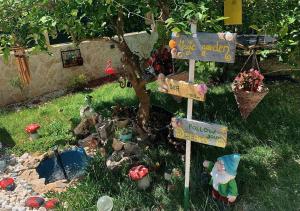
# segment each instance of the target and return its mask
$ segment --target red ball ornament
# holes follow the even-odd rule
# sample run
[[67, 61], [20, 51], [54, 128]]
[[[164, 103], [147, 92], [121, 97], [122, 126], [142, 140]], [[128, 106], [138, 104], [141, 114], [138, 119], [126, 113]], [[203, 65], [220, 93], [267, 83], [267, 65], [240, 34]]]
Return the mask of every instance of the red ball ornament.
[[52, 199], [48, 201], [47, 201], [44, 206], [46, 209], [53, 209], [57, 207], [59, 203], [59, 200], [57, 199]]

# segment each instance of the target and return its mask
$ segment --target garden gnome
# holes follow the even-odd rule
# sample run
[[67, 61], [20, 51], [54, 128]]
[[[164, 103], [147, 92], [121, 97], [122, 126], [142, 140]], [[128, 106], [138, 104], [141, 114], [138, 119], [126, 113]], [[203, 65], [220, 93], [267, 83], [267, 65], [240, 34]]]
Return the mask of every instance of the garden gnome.
[[205, 160], [202, 165], [209, 171], [211, 176], [210, 185], [212, 185], [212, 197], [217, 200], [222, 202], [226, 205], [230, 205], [235, 202], [238, 195], [238, 191], [237, 186], [235, 179], [237, 172], [238, 165], [240, 160], [240, 154], [232, 154], [230, 155], [226, 155], [218, 158], [214, 165], [213, 162]]

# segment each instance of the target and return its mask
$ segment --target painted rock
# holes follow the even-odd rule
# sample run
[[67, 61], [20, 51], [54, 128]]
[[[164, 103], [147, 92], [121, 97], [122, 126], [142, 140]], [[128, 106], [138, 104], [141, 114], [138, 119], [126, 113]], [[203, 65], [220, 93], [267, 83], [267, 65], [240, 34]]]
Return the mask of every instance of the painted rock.
[[14, 190], [16, 186], [14, 182], [14, 179], [12, 178], [5, 178], [1, 180], [0, 183], [0, 187], [5, 190], [9, 191], [13, 191]]
[[53, 209], [57, 207], [59, 203], [59, 200], [57, 199], [52, 199], [48, 201], [47, 201], [44, 206], [46, 209]]
[[33, 197], [26, 198], [28, 199], [25, 201], [25, 205], [28, 207], [34, 208], [38, 208], [42, 206], [43, 205], [45, 201], [42, 197], [35, 196]]

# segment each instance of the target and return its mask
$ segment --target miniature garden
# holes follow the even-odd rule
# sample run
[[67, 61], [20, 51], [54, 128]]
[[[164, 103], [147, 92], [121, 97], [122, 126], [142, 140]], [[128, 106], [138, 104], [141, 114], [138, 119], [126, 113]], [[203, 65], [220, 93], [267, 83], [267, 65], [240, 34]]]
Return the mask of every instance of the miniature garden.
[[[295, 1], [268, 1], [264, 0], [248, 1], [159, 1], [103, 0], [37, 1], [0, 1], [0, 67], [15, 71], [18, 78], [10, 80], [11, 87], [26, 95], [26, 100], [9, 103], [0, 108], [0, 210], [26, 211], [31, 210], [96, 210], [100, 211], [127, 210], [300, 210], [300, 204], [300, 104], [299, 49], [300, 4]], [[36, 77], [35, 68], [53, 67], [45, 58], [57, 58], [58, 67], [73, 74], [82, 68], [96, 68], [97, 77], [92, 77], [93, 72], [82, 73], [68, 79], [59, 90], [49, 90], [42, 95], [29, 97], [35, 80], [43, 80]], [[99, 46], [103, 39], [105, 44], [96, 53], [96, 61], [87, 56], [90, 46], [86, 48], [82, 43], [90, 41]], [[72, 47], [61, 48], [59, 53], [55, 53], [52, 43], [61, 39], [72, 41]], [[130, 37], [129, 33], [144, 30], [144, 34]], [[35, 65], [33, 58], [40, 58], [44, 65]], [[120, 62], [107, 52], [118, 52]], [[0, 97], [4, 99], [7, 93], [1, 90]], [[0, 83], [6, 83], [5, 78], [0, 75]], [[53, 86], [53, 78], [46, 78]], [[101, 67], [92, 63], [101, 61]], [[278, 14], [272, 14], [275, 8]]]

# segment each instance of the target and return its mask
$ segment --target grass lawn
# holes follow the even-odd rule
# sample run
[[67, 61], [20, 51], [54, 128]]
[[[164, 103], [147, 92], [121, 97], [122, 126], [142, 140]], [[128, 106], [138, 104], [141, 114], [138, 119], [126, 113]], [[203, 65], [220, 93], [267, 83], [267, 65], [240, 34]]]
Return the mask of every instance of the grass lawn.
[[[239, 166], [237, 178], [240, 196], [235, 206], [235, 210], [300, 210], [300, 85], [287, 83], [269, 85], [270, 92], [245, 122], [241, 118], [233, 95], [228, 84], [212, 88], [209, 92], [205, 103], [195, 102], [194, 107], [194, 119], [228, 125], [228, 146], [224, 149], [192, 143], [191, 186], [191, 202], [193, 210], [213, 210], [217, 208], [209, 199], [207, 189], [201, 187], [200, 175], [202, 170], [202, 163], [204, 159], [215, 161], [218, 156], [235, 152], [241, 153], [242, 157]], [[114, 198], [114, 210], [127, 210], [131, 208], [139, 208], [143, 210], [150, 210], [161, 206], [166, 210], [180, 210], [183, 199], [183, 180], [174, 181], [177, 190], [168, 192], [163, 177], [164, 170], [176, 167], [183, 170], [184, 164], [179, 154], [163, 145], [146, 151], [144, 155], [161, 164], [161, 169], [152, 174], [152, 186], [150, 190], [145, 191], [137, 191], [135, 184], [128, 179], [126, 166], [118, 172], [106, 172], [104, 159], [98, 156], [90, 163], [85, 180], [80, 183], [77, 187], [71, 188], [66, 192], [56, 196], [68, 203], [72, 210], [94, 210], [98, 198], [103, 195], [109, 195]], [[78, 93], [59, 98], [34, 108], [28, 108], [17, 111], [0, 111], [0, 141], [13, 146], [11, 151], [17, 154], [21, 154], [25, 152], [43, 152], [55, 145], [68, 145], [76, 142], [71, 132], [72, 128], [79, 122], [79, 108], [83, 103], [85, 93]], [[91, 92], [96, 110], [105, 115], [109, 116], [111, 106], [117, 102], [126, 105], [135, 105], [137, 102], [132, 89], [120, 89], [117, 83], [113, 83], [101, 87]], [[186, 102], [177, 105], [170, 96], [155, 92], [155, 85], [150, 83], [152, 103], [163, 107], [172, 112], [186, 112]], [[41, 138], [34, 142], [28, 142], [28, 136], [24, 131], [25, 125], [36, 122], [42, 126], [40, 130]]]

